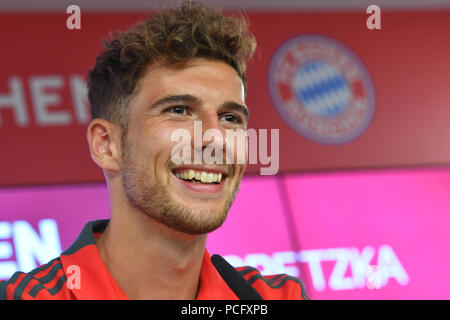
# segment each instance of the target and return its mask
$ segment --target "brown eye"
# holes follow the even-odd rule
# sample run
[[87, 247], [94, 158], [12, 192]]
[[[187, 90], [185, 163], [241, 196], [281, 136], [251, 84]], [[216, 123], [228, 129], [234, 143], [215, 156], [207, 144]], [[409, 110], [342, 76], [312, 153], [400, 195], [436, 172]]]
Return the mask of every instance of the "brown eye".
[[227, 114], [222, 117], [222, 119], [223, 117], [225, 121], [233, 123], [242, 123], [242, 120], [238, 117], [232, 114]]
[[187, 114], [188, 109], [186, 107], [182, 106], [175, 106], [167, 109], [164, 111], [176, 113], [182, 115]]

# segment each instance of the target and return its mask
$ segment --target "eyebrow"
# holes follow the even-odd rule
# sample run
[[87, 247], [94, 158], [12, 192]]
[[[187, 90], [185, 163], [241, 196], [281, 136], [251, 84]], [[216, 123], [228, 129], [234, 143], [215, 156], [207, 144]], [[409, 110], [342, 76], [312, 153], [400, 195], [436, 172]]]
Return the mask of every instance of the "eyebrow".
[[[201, 100], [197, 97], [189, 94], [183, 94], [181, 95], [170, 95], [162, 98], [158, 100], [152, 104], [150, 106], [147, 110], [153, 109], [165, 104], [176, 103], [185, 103], [200, 104]], [[249, 117], [249, 111], [247, 107], [233, 101], [226, 101], [221, 104], [220, 108], [224, 108], [243, 113], [248, 121]]]
[[196, 104], [200, 103], [200, 99], [192, 95], [187, 94], [184, 94], [180, 95], [170, 95], [160, 99], [153, 103], [148, 109], [148, 110], [153, 109], [159, 106], [164, 104], [175, 103], [191, 103]]
[[225, 101], [221, 106], [221, 108], [229, 109], [235, 111], [240, 112], [244, 114], [246, 118], [247, 123], [248, 122], [249, 116], [249, 112], [248, 108], [244, 106], [233, 101]]

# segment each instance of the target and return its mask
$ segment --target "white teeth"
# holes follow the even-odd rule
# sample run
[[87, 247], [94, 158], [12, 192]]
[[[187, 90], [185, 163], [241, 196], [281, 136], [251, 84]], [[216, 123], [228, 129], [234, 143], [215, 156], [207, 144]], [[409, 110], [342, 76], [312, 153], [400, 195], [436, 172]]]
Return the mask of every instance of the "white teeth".
[[191, 169], [189, 170], [175, 173], [176, 176], [184, 180], [189, 180], [194, 179], [202, 182], [203, 183], [220, 183], [222, 179], [222, 173], [214, 173], [202, 171], [195, 171]]

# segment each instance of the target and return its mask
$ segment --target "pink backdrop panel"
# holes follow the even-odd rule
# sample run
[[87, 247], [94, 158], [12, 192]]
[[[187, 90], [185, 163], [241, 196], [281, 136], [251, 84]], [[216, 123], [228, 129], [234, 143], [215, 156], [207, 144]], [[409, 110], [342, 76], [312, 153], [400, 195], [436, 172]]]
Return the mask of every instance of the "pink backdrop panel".
[[[450, 259], [448, 255], [450, 240], [448, 229], [450, 225], [450, 170], [422, 170], [420, 171], [390, 171], [366, 173], [348, 173], [297, 175], [286, 177], [285, 181], [289, 196], [289, 205], [293, 214], [300, 244], [302, 248], [302, 260], [308, 266], [312, 274], [310, 287], [315, 289], [313, 297], [322, 299], [450, 299], [450, 293]], [[362, 265], [366, 269], [368, 264], [376, 266], [384, 281], [378, 289], [369, 289], [366, 280], [361, 282]]]
[[3, 221], [26, 220], [33, 224], [42, 219], [51, 218], [57, 221], [60, 232], [61, 245], [63, 250], [67, 249], [77, 237], [85, 223], [92, 220], [103, 219], [109, 219], [109, 200], [106, 185], [99, 183], [91, 184], [65, 185], [15, 188], [9, 189], [0, 189], [1, 219]]

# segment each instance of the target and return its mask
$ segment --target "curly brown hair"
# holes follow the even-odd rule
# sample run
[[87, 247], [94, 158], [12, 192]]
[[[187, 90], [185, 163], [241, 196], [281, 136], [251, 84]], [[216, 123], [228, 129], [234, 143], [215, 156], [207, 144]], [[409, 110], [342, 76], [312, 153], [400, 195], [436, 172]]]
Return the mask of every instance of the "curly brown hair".
[[98, 56], [93, 69], [89, 71], [88, 80], [88, 95], [91, 106], [91, 113], [92, 119], [101, 118], [120, 126], [126, 133], [128, 125], [128, 103], [138, 90], [138, 83], [148, 65], [158, 63], [169, 65], [182, 65], [195, 58], [203, 58], [224, 61], [234, 68], [243, 82], [246, 92], [246, 65], [253, 55], [256, 48], [256, 40], [248, 28], [248, 21], [244, 15], [225, 17], [219, 9], [211, 8], [194, 1], [183, 2], [180, 7], [167, 9], [152, 15], [145, 21], [138, 24], [126, 32], [112, 32], [109, 38], [103, 41], [103, 50]]

